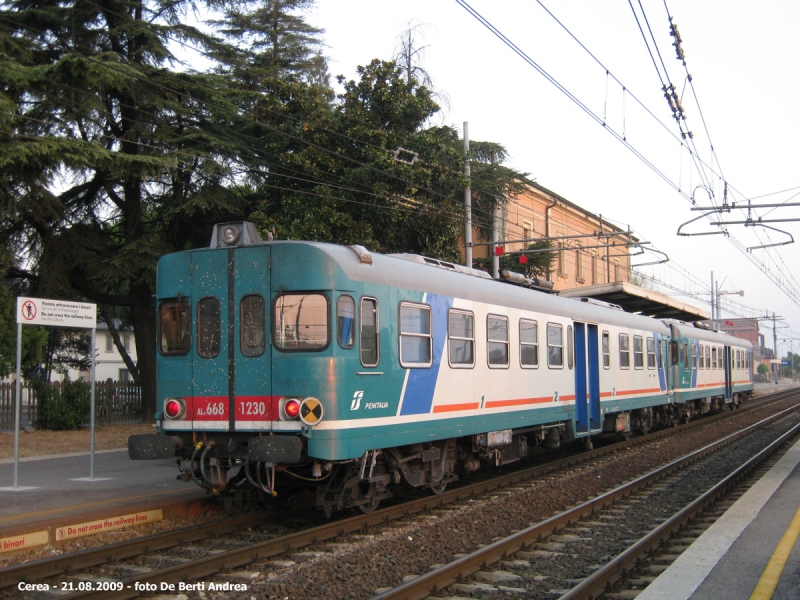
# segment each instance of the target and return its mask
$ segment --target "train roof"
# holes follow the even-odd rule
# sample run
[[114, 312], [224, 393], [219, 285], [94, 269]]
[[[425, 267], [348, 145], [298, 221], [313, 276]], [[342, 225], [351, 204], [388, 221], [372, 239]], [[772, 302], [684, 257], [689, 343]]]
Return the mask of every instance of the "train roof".
[[698, 340], [746, 348], [752, 348], [753, 346], [751, 342], [745, 339], [736, 337], [726, 333], [684, 322], [675, 320], [665, 320], [665, 323], [676, 328], [681, 336]]
[[387, 255], [369, 252], [364, 249], [318, 242], [280, 241], [271, 243], [275, 248], [288, 244], [308, 244], [320, 250], [338, 265], [351, 280], [398, 287], [492, 304], [568, 317], [581, 321], [629, 327], [666, 334], [670, 331], [663, 321], [573, 299], [567, 299], [495, 280], [482, 271], [414, 255]]

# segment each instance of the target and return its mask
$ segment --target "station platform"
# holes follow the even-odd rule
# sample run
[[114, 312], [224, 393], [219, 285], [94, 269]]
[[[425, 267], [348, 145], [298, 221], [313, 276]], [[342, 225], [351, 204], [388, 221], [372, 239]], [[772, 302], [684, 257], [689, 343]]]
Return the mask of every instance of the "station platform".
[[800, 442], [797, 442], [760, 480], [726, 511], [720, 519], [707, 530], [667, 569], [638, 596], [636, 600], [748, 600], [795, 600], [800, 597], [800, 546], [797, 542], [800, 531]]
[[[0, 558], [5, 540], [34, 532], [49, 531], [49, 543], [56, 541], [53, 533], [60, 527], [103, 518], [111, 519], [130, 514], [146, 514], [153, 509], [160, 509], [160, 519], [202, 512], [216, 502], [195, 484], [176, 480], [178, 470], [175, 459], [147, 461], [134, 461], [129, 458], [126, 449], [95, 452], [94, 479], [90, 478], [90, 455], [86, 453], [20, 459], [18, 470], [18, 488], [14, 489], [14, 460], [3, 459], [0, 463]], [[23, 546], [39, 546], [41, 543], [24, 543]], [[40, 536], [32, 539], [37, 542], [42, 541]]]

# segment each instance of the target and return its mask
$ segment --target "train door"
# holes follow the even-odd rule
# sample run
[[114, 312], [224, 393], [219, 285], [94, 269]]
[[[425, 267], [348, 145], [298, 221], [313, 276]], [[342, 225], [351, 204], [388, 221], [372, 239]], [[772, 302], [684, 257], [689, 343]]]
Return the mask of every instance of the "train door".
[[194, 429], [229, 430], [230, 412], [229, 364], [228, 359], [230, 329], [228, 303], [229, 296], [228, 283], [229, 260], [232, 261], [233, 250], [223, 251], [213, 250], [209, 251], [197, 251], [192, 254], [192, 274], [193, 318], [196, 322], [196, 341], [194, 345], [192, 365], [192, 393], [191, 414]]
[[724, 396], [727, 403], [733, 399], [733, 385], [731, 367], [732, 369], [732, 351], [730, 346], [724, 346], [723, 349], [724, 390]]
[[672, 372], [669, 354], [670, 350], [668, 338], [662, 337], [658, 337], [658, 366], [659, 378], [665, 380], [659, 384], [661, 384], [663, 389], [670, 391], [672, 390]]
[[271, 428], [273, 406], [271, 394], [272, 390], [272, 379], [270, 341], [271, 322], [270, 307], [270, 246], [254, 246], [235, 249], [233, 274], [229, 276], [233, 290], [233, 300], [229, 305], [230, 321], [234, 325], [229, 337], [232, 342], [229, 348], [229, 360], [233, 367], [229, 376], [233, 401], [234, 429], [239, 430], [265, 430]]
[[574, 326], [575, 346], [575, 395], [576, 417], [576, 431], [578, 435], [591, 433], [602, 429], [602, 423], [600, 413], [599, 356], [599, 337], [597, 325], [586, 324], [575, 322]]

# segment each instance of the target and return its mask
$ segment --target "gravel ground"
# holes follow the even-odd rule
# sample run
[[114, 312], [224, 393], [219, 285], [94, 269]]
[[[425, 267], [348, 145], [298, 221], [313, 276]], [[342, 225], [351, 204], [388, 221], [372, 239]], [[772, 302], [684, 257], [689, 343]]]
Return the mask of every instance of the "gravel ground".
[[[582, 501], [615, 487], [630, 479], [706, 445], [709, 441], [734, 432], [764, 417], [763, 411], [754, 411], [709, 428], [694, 429], [647, 446], [620, 451], [615, 461], [596, 468], [591, 466], [574, 473], [547, 480], [525, 489], [515, 489], [432, 513], [435, 518], [363, 533], [376, 535], [373, 539], [329, 552], [289, 569], [275, 570], [264, 574], [265, 580], [255, 581], [241, 598], [297, 599], [310, 598], [367, 598], [373, 595], [376, 588], [396, 586], [406, 575], [426, 573], [432, 565], [449, 562], [458, 554], [474, 551], [480, 544], [487, 544]], [[210, 599], [224, 596], [206, 592], [189, 597]]]

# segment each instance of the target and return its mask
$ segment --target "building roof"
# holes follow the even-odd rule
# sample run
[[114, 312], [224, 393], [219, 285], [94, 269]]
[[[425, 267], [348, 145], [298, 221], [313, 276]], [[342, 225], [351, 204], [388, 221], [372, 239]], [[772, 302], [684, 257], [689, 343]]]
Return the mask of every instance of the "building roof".
[[668, 318], [691, 322], [710, 319], [709, 313], [697, 307], [626, 282], [617, 282], [590, 286], [586, 286], [559, 291], [558, 295], [572, 298], [587, 297], [618, 305], [627, 312], [636, 313], [655, 318]]

